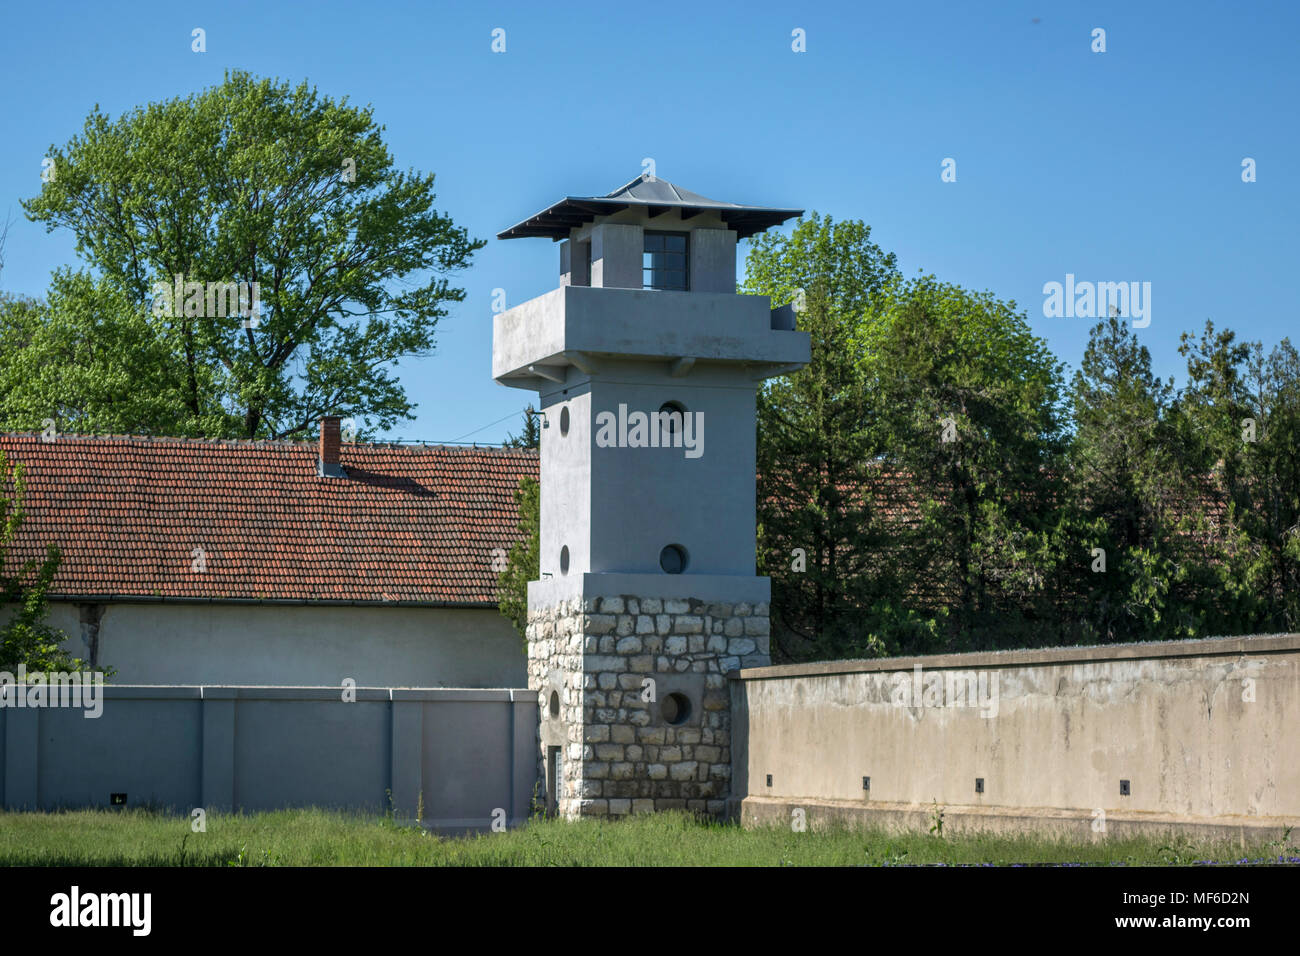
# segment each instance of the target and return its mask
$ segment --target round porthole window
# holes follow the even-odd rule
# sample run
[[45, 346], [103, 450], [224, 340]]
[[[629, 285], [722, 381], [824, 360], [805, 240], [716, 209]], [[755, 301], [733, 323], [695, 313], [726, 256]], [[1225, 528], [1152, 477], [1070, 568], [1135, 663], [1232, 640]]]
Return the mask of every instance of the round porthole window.
[[558, 692], [552, 691], [549, 698], [548, 709], [551, 717], [558, 717], [560, 713], [560, 701]]
[[570, 424], [570, 415], [569, 408], [566, 406], [562, 408], [560, 415], [560, 430], [562, 435], [567, 435]]
[[678, 725], [683, 723], [690, 717], [691, 711], [690, 701], [683, 693], [673, 692], [664, 697], [660, 705], [660, 712], [665, 722], [671, 725]]
[[688, 561], [685, 549], [678, 544], [670, 544], [662, 549], [659, 562], [663, 571], [670, 574], [680, 574], [686, 569]]
[[561, 549], [560, 558], [560, 569], [562, 574], [567, 574], [569, 567], [569, 550], [567, 546], [563, 546]]
[[661, 428], [660, 445], [664, 447], [671, 447], [675, 442], [680, 442], [683, 430], [686, 411], [685, 406], [676, 401], [670, 401], [663, 404], [659, 410], [660, 416], [658, 420]]

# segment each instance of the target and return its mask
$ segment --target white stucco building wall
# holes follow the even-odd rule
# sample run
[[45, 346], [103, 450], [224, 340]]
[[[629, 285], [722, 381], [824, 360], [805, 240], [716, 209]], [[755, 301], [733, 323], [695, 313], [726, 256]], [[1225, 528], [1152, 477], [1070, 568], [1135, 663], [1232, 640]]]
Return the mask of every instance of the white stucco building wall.
[[[506, 688], [526, 686], [526, 659], [522, 642], [506, 618], [494, 608], [205, 603], [105, 603], [99, 626], [99, 665], [116, 668], [113, 683], [338, 686], [348, 677], [361, 686]], [[47, 622], [70, 636], [65, 646], [75, 657], [88, 658], [77, 604], [52, 602]]]

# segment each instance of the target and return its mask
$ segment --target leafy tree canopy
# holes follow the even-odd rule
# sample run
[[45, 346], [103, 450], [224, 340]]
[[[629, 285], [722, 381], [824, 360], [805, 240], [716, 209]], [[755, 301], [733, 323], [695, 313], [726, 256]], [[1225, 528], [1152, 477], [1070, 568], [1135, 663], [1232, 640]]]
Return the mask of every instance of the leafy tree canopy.
[[[55, 331], [34, 337], [12, 362], [27, 369], [69, 359], [70, 390], [64, 395], [43, 379], [27, 386], [6, 427], [33, 427], [55, 408], [86, 417], [59, 424], [65, 431], [104, 420], [121, 423], [122, 431], [275, 439], [307, 433], [321, 414], [344, 414], [384, 428], [411, 416], [412, 406], [389, 370], [403, 358], [430, 352], [436, 323], [465, 294], [447, 278], [484, 245], [434, 209], [433, 175], [397, 170], [370, 110], [320, 96], [305, 83], [296, 87], [234, 71], [220, 85], [187, 97], [146, 105], [113, 120], [95, 107], [78, 136], [50, 150], [55, 176], [24, 207], [31, 219], [71, 230], [94, 276], [58, 276], [48, 304]], [[142, 342], [145, 356], [119, 362], [95, 390], [83, 385], [114, 361], [99, 355], [101, 331], [108, 344], [125, 339]], [[250, 311], [252, 283], [258, 283], [258, 314], [229, 316], [229, 283], [245, 283], [244, 311]], [[203, 294], [162, 295], [179, 277], [202, 285]], [[140, 403], [127, 393], [160, 387], [165, 399]], [[179, 407], [171, 413], [158, 407], [174, 399]]]

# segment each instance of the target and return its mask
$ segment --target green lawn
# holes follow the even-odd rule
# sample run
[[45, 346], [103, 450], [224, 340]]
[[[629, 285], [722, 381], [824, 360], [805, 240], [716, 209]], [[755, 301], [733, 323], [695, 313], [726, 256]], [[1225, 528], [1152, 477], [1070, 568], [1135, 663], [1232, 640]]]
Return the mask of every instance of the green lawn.
[[861, 830], [833, 829], [796, 833], [784, 828], [741, 829], [737, 826], [700, 822], [681, 814], [658, 814], [617, 821], [537, 821], [509, 832], [446, 838], [386, 820], [317, 810], [300, 810], [248, 815], [208, 815], [206, 832], [192, 833], [188, 818], [143, 810], [0, 814], [0, 865], [463, 865], [467, 866], [734, 865], [849, 865], [1061, 863], [1185, 865], [1201, 862], [1277, 861], [1300, 862], [1300, 848], [1279, 842], [1246, 848], [1165, 840], [1132, 839], [1080, 845], [1037, 839], [986, 836], [938, 837], [925, 834], [898, 835]]

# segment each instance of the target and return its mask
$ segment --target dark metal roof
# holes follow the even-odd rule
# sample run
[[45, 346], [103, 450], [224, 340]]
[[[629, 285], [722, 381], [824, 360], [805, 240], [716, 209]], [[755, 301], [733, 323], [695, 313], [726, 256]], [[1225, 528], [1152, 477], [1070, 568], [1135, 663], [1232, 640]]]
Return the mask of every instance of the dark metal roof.
[[567, 197], [498, 234], [497, 239], [548, 237], [554, 240], [568, 238], [572, 228], [635, 206], [648, 207], [651, 218], [673, 209], [681, 210], [683, 220], [702, 212], [718, 211], [723, 221], [743, 239], [803, 214], [803, 209], [778, 209], [716, 201], [680, 188], [665, 180], [639, 177], [606, 195], [598, 197]]

